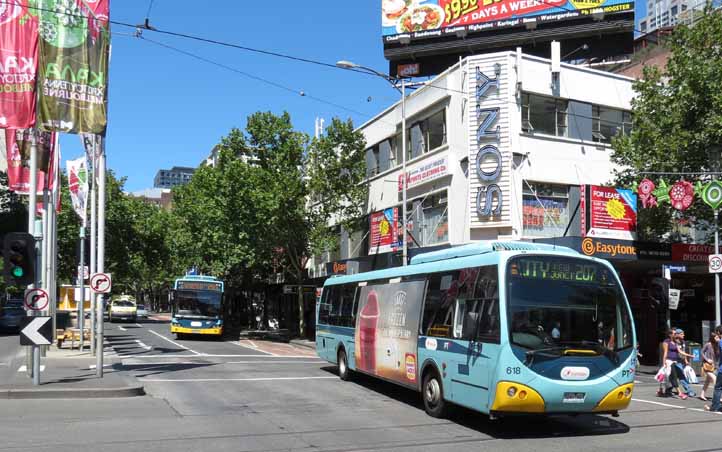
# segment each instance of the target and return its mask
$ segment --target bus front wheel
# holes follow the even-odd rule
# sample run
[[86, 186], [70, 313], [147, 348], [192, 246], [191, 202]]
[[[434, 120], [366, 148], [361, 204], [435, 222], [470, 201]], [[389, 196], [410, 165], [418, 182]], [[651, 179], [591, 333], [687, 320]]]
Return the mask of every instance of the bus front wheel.
[[436, 371], [429, 371], [425, 376], [423, 380], [422, 393], [425, 411], [431, 416], [437, 418], [443, 418], [447, 412], [447, 404], [444, 399], [442, 382]]
[[351, 376], [351, 372], [348, 366], [347, 355], [343, 349], [338, 352], [338, 367], [339, 377], [344, 381], [348, 381]]

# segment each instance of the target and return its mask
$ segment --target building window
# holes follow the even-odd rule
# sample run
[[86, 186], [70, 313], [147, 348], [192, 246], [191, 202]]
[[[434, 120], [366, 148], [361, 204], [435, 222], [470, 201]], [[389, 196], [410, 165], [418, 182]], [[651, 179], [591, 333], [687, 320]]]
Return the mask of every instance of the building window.
[[370, 177], [383, 172], [394, 166], [396, 142], [396, 137], [391, 137], [366, 150], [367, 177]]
[[529, 133], [538, 133], [556, 136], [567, 136], [567, 116], [568, 102], [567, 100], [527, 93], [522, 94], [522, 131]]
[[611, 143], [612, 138], [618, 135], [627, 135], [631, 132], [632, 124], [631, 112], [597, 105], [593, 105], [592, 110], [592, 125], [593, 129], [592, 134], [594, 142]]
[[569, 204], [569, 190], [567, 186], [524, 181], [523, 186], [523, 237], [562, 237], [570, 219]]
[[366, 171], [367, 177], [371, 177], [379, 173], [379, 158], [378, 147], [373, 147], [366, 150]]
[[445, 108], [421, 121], [413, 123], [407, 132], [407, 159], [412, 159], [446, 144], [447, 139], [446, 134], [446, 125]]
[[647, 31], [647, 23], [646, 21], [642, 21], [641, 23], [640, 21], [640, 30], [643, 34], [644, 33]]
[[670, 12], [672, 16], [677, 16], [678, 14], [678, 5], [677, 7], [676, 5], [672, 7]]
[[448, 204], [447, 191], [442, 192], [434, 195], [428, 195], [422, 199], [413, 200], [407, 208], [410, 220], [409, 229], [410, 233], [409, 242], [409, 246], [417, 246], [424, 247], [444, 243], [449, 241], [448, 230]]

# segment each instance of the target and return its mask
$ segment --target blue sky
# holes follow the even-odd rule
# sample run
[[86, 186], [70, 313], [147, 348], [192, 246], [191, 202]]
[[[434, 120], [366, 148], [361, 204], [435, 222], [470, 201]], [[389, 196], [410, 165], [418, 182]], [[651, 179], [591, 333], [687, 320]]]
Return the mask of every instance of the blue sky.
[[[281, 59], [144, 31], [144, 36], [287, 86], [365, 114], [360, 115], [276, 88], [133, 37], [133, 29], [113, 25], [109, 89], [109, 123], [106, 148], [109, 166], [119, 176], [127, 177], [126, 189], [131, 191], [151, 187], [156, 170], [177, 165], [196, 166], [232, 127], [244, 128], [247, 116], [257, 111], [289, 112], [296, 128], [313, 134], [314, 118], [351, 117], [357, 126], [398, 98], [396, 92], [381, 79], [345, 71]], [[184, 0], [154, 0], [150, 21], [155, 27], [332, 63], [344, 58], [386, 72], [389, 66], [383, 56], [380, 17], [380, 1], [371, 0], [343, 2], [323, 0], [265, 2], [230, 0], [203, 2]], [[144, 20], [150, 0], [111, 0], [111, 20], [135, 24]], [[61, 141], [64, 159], [80, 157], [83, 149], [77, 136], [65, 135]]]

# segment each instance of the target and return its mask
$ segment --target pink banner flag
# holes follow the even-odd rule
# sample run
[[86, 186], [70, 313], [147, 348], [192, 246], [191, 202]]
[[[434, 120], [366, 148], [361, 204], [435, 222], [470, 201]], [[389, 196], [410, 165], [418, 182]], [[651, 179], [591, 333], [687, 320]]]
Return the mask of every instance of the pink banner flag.
[[13, 130], [7, 129], [5, 135], [7, 152], [8, 180], [9, 189], [19, 194], [28, 195], [30, 186], [30, 162], [29, 162], [31, 142], [34, 135], [36, 140], [37, 164], [37, 193], [41, 194], [46, 185], [48, 169], [53, 151], [55, 138], [54, 133], [44, 132], [36, 132], [31, 129], [23, 129]]
[[5, 0], [0, 3], [0, 128], [22, 129], [31, 127], [35, 124], [36, 106], [35, 86], [38, 67], [38, 19], [36, 14], [32, 14], [21, 0]]

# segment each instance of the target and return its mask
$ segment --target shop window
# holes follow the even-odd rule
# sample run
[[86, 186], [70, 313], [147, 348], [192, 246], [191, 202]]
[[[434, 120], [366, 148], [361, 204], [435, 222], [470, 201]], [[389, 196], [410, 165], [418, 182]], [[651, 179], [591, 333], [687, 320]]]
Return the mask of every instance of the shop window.
[[523, 237], [562, 237], [570, 219], [569, 202], [569, 190], [567, 186], [523, 181]]
[[454, 315], [458, 308], [457, 318], [458, 324], [456, 329], [467, 326], [463, 320], [471, 313], [471, 318], [476, 319], [477, 333], [475, 340], [498, 343], [500, 339], [500, 329], [498, 287], [498, 271], [496, 266], [485, 267], [469, 268], [447, 273], [434, 273], [429, 276], [421, 328], [421, 333], [429, 336], [445, 338], [454, 338]]
[[523, 93], [522, 98], [522, 131], [529, 133], [537, 133], [556, 136], [567, 136], [567, 117], [568, 101], [565, 100], [528, 93]]
[[433, 150], [447, 143], [446, 130], [446, 111], [443, 109], [436, 113], [422, 120], [412, 124], [407, 133], [407, 159], [413, 159], [423, 154]]
[[410, 220], [409, 230], [414, 237], [410, 241], [409, 246], [431, 246], [437, 244], [445, 243], [449, 241], [448, 230], [448, 206], [447, 191], [443, 192], [412, 201], [407, 208]]
[[631, 112], [597, 105], [594, 105], [592, 109], [592, 126], [593, 130], [592, 135], [594, 141], [604, 143], [611, 143], [612, 138], [618, 135], [627, 135], [631, 133], [632, 123]]

